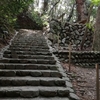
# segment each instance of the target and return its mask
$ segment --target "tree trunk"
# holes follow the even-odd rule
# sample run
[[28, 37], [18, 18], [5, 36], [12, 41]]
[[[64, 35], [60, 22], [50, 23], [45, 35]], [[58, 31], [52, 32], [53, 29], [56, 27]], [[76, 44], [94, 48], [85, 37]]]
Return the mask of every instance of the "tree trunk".
[[98, 51], [100, 51], [100, 6], [99, 6], [97, 11], [97, 15], [96, 19], [95, 28], [94, 38], [93, 45], [93, 50]]
[[[85, 41], [87, 35], [88, 27], [86, 27], [85, 30], [84, 36], [83, 36], [81, 45], [80, 46], [81, 50], [83, 50], [83, 48]], [[86, 23], [89, 24], [90, 20], [91, 13], [94, 5], [91, 5], [89, 10], [88, 13], [89, 13], [87, 19]]]
[[77, 21], [87, 20], [87, 18], [88, 14], [86, 8], [85, 0], [76, 0], [76, 4], [77, 16]]
[[44, 0], [43, 5], [43, 13], [45, 13], [48, 9], [48, 4], [49, 0]]
[[71, 19], [73, 15], [75, 4], [73, 4], [71, 11], [67, 19], [67, 21], [68, 23]]

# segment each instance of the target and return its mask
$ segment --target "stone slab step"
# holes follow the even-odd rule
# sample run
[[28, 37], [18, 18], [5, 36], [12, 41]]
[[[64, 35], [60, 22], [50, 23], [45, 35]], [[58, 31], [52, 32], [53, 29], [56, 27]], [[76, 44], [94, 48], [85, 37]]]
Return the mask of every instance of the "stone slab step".
[[14, 59], [9, 59], [3, 58], [5, 59], [0, 59], [0, 63], [24, 63], [25, 65], [25, 63], [38, 64], [56, 64], [56, 61], [55, 60], [41, 59], [18, 59], [14, 58], [16, 59], [12, 58]]
[[[36, 56], [38, 55], [20, 55], [16, 54], [18, 55], [14, 54], [4, 54], [3, 57], [12, 58], [16, 57], [17, 55], [17, 58], [23, 59], [27, 59], [25, 58], [30, 59], [49, 59], [47, 60], [51, 59], [49, 60], [54, 60], [54, 57], [51, 56], [41, 55]], [[14, 57], [14, 55], [15, 55], [15, 56]]]
[[31, 70], [57, 70], [59, 68], [55, 65], [43, 64], [27, 64], [13, 63], [0, 63], [0, 69], [7, 69], [14, 70], [12, 69], [22, 70], [20, 69], [28, 70], [26, 69]]
[[60, 86], [61, 88], [61, 86], [65, 87], [66, 85], [66, 83], [64, 79], [56, 78], [46, 77], [48, 78], [40, 77], [35, 78], [37, 77], [0, 77], [0, 86]]
[[12, 98], [14, 99], [10, 98], [5, 99], [7, 98], [3, 99], [2, 97], [1, 100], [72, 100], [66, 97], [50, 97], [48, 98], [44, 97], [46, 98], [40, 97], [36, 97], [38, 98]]
[[15, 47], [19, 48], [17, 47], [22, 48], [27, 48], [25, 47], [37, 49], [39, 48], [40, 49], [49, 49], [49, 47], [47, 46], [36, 46], [32, 45], [34, 46], [31, 45], [31, 47], [28, 43], [28, 45], [12, 45], [8, 48], [17, 48]]
[[23, 45], [26, 46], [24, 45], [35, 46], [37, 47], [38, 46], [44, 47], [42, 46], [47, 47], [48, 46], [46, 42], [42, 42], [44, 43], [40, 42], [40, 43], [35, 41], [33, 42], [28, 42], [24, 43], [21, 41], [17, 42], [16, 41], [12, 42], [11, 46], [21, 45], [19, 46]]
[[[15, 40], [11, 43], [14, 44], [22, 44], [20, 43], [24, 44], [28, 44], [26, 43], [33, 44], [40, 44], [41, 45], [46, 44], [46, 41], [44, 40], [41, 41], [37, 40], [34, 38], [30, 40], [29, 39], [27, 40], [24, 38], [25, 39], [21, 38], [19, 40]], [[40, 38], [35, 37], [38, 39]], [[27, 38], [27, 37], [26, 36], [26, 38]], [[29, 40], [29, 41], [28, 42], [28, 40]]]
[[[26, 40], [21, 38], [21, 39], [17, 41], [13, 41], [12, 44], [12, 45], [15, 44], [24, 44], [22, 45], [28, 44], [41, 45], [45, 45], [46, 44], [47, 45], [46, 41], [42, 41], [44, 40], [40, 41], [42, 40], [38, 41], [35, 39], [34, 39], [27, 41]], [[27, 37], [26, 36], [26, 38], [27, 38]], [[38, 37], [38, 39], [39, 39], [39, 38]]]
[[48, 52], [50, 50], [48, 49], [40, 49], [28, 48], [8, 48], [8, 50], [14, 51], [12, 50], [17, 51], [33, 51], [44, 52]]
[[15, 70], [17, 69], [13, 70], [9, 70], [5, 69], [1, 70], [0, 68], [0, 76], [5, 76], [9, 77], [14, 76], [26, 76], [39, 77], [58, 77], [62, 78], [62, 74], [61, 73], [57, 71], [45, 70]]
[[41, 47], [35, 46], [31, 46], [27, 45], [29, 46], [21, 45], [12, 45], [8, 48], [24, 48], [22, 49], [27, 48], [33, 49], [31, 48], [38, 49], [38, 48], [43, 50], [45, 50], [43, 49], [49, 50], [49, 47]]
[[[15, 43], [23, 43], [23, 44], [31, 43], [31, 44], [34, 43], [34, 44], [46, 44], [46, 40], [44, 39], [44, 37], [41, 39], [40, 37], [35, 37], [35, 36], [34, 37], [29, 37], [29, 38], [25, 37], [24, 38], [22, 36], [19, 36], [17, 39], [18, 39], [13, 41], [12, 44], [15, 44]], [[19, 37], [22, 37], [19, 39]], [[40, 40], [37, 39], [40, 39]], [[40, 41], [41, 40], [41, 41]]]
[[[24, 45], [20, 46], [14, 46], [10, 45], [8, 49], [21, 49], [21, 50], [25, 49], [29, 49], [36, 50], [38, 48], [40, 47], [36, 47], [36, 48], [33, 46], [27, 45], [29, 46], [22, 46]], [[37, 50], [49, 50], [49, 46], [48, 48], [43, 48], [45, 49], [41, 48]]]
[[25, 43], [21, 41], [17, 42], [12, 43], [12, 45], [27, 45], [31, 44], [32, 47], [32, 45], [35, 46], [42, 46], [47, 47], [47, 43], [38, 43], [34, 41], [35, 42], [29, 42]]
[[[17, 39], [17, 37], [14, 39], [12, 44], [15, 43], [20, 43], [18, 42], [27, 43], [33, 43], [33, 39], [35, 42], [36, 43], [40, 44], [38, 43], [42, 44], [43, 43], [46, 43], [46, 39], [45, 41], [44, 37], [41, 39], [39, 36], [39, 38], [34, 36], [35, 37], [29, 37], [27, 40], [27, 37], [23, 38], [21, 37], [23, 36], [19, 36]], [[43, 40], [42, 41], [42, 43], [41, 42], [41, 41], [37, 40], [37, 39]], [[20, 37], [20, 38], [19, 39], [19, 37]]]
[[10, 87], [1, 87], [0, 90], [0, 97], [5, 97], [3, 98], [10, 97], [18, 97], [29, 98], [40, 97], [38, 96], [45, 97], [57, 97], [55, 96], [62, 97], [69, 97], [71, 92], [73, 92], [73, 88], [72, 90], [68, 88], [64, 87], [44, 87], [46, 88], [39, 86], [20, 86], [12, 87], [8, 86]]
[[[23, 54], [34, 55], [51, 55], [52, 57], [52, 53], [48, 52], [37, 52], [39, 51], [36, 52], [32, 51], [34, 52], [26, 51], [15, 51], [16, 54], [21, 54], [25, 55]], [[6, 54], [10, 54], [14, 51], [7, 50], [3, 53]]]

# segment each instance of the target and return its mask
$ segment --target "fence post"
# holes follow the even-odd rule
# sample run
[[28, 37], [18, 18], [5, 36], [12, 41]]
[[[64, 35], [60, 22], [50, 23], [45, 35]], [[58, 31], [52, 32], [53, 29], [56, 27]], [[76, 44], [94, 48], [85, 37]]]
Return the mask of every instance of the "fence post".
[[71, 49], [72, 51], [71, 43], [69, 43], [69, 72], [71, 72]]
[[59, 31], [58, 33], [58, 52], [59, 50]]
[[99, 92], [99, 66], [100, 65], [96, 64], [96, 100], [100, 100], [99, 97], [100, 99]]

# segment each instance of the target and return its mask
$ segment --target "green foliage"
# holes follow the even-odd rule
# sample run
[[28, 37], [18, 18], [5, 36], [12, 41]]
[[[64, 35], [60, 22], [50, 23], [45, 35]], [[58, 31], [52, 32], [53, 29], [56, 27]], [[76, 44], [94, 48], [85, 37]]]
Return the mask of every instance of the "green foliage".
[[46, 14], [41, 17], [41, 18], [43, 22], [43, 26], [48, 26], [50, 24], [48, 22], [49, 16]]
[[86, 24], [87, 28], [91, 29], [92, 26], [91, 23], [88, 23]]
[[86, 26], [87, 28], [92, 30], [93, 32], [94, 30], [93, 23], [89, 22], [90, 23], [86, 23]]
[[30, 4], [31, 3], [35, 0], [0, 0], [0, 26], [5, 26], [3, 25], [9, 26], [13, 26], [15, 24], [17, 17], [17, 15], [23, 11], [23, 10], [28, 9], [28, 8]]
[[100, 0], [91, 0], [91, 2], [95, 5], [99, 5], [100, 4]]
[[36, 11], [31, 11], [33, 12], [29, 14], [29, 17], [41, 27], [43, 26], [43, 22], [38, 12]]
[[91, 16], [93, 16], [93, 18], [96, 18], [97, 6], [94, 6], [91, 13]]

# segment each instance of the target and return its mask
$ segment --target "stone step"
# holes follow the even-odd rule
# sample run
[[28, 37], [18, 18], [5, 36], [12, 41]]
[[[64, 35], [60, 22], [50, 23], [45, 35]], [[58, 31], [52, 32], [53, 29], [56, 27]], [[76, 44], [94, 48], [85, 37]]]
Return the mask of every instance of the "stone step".
[[[6, 98], [9, 97], [16, 97], [29, 98], [33, 98], [41, 96], [42, 97], [57, 97], [55, 96], [60, 97], [70, 97], [70, 93], [74, 91], [73, 90], [65, 87], [45, 87], [45, 88], [42, 86], [43, 87], [39, 86], [15, 86], [17, 87], [13, 86], [14, 87], [7, 86], [9, 87], [1, 87], [0, 90], [0, 97]], [[74, 100], [76, 99], [71, 99]]]
[[0, 86], [61, 86], [65, 87], [66, 85], [66, 83], [64, 79], [57, 78], [47, 77], [46, 78], [42, 77], [36, 77], [38, 78], [34, 77], [30, 77], [29, 76], [25, 77], [0, 77]]
[[15, 47], [19, 48], [17, 47], [22, 48], [30, 48], [39, 49], [37, 48], [42, 49], [49, 49], [49, 47], [47, 46], [34, 46], [33, 44], [33, 46], [29, 44], [27, 45], [12, 45], [8, 48], [17, 48]]
[[[21, 41], [22, 42], [25, 43], [25, 42], [31, 42], [31, 41], [35, 40], [36, 42], [40, 42], [41, 43], [41, 41], [37, 40], [37, 38], [43, 41], [42, 42], [46, 42], [46, 40], [44, 40], [44, 36], [41, 36], [42, 38], [40, 38], [40, 36], [39, 37], [37, 36], [31, 35], [35, 37], [29, 37], [29, 36], [27, 36], [25, 37], [25, 35], [22, 36], [22, 35], [19, 34], [19, 35], [16, 36], [16, 38], [13, 40], [14, 42], [13, 43], [16, 41], [17, 42]], [[24, 37], [23, 36], [24, 36]], [[43, 39], [43, 40], [42, 39]]]
[[35, 45], [27, 44], [25, 45], [12, 45], [10, 46], [11, 50], [13, 48], [18, 48], [19, 46], [19, 48], [23, 47], [28, 48], [32, 48], [37, 49], [35, 48], [45, 49], [49, 49], [47, 45], [45, 46], [46, 45], [41, 46], [43, 45]]
[[3, 57], [10, 58], [15, 58], [16, 57], [20, 59], [27, 59], [25, 58], [30, 59], [43, 59], [54, 60], [54, 57], [51, 56], [41, 55], [36, 56], [38, 55], [20, 55], [16, 54], [18, 55], [14, 54], [4, 54]]
[[30, 44], [36, 46], [47, 46], [47, 43], [38, 43], [34, 41], [35, 42], [30, 42], [24, 43], [26, 42], [18, 41], [20, 42], [15, 42], [11, 44], [14, 45], [29, 45]]
[[[16, 54], [21, 54], [25, 55], [23, 54], [34, 55], [51, 55], [52, 57], [52, 53], [48, 52], [50, 51], [46, 52], [42, 52], [34, 51], [36, 52], [32, 51], [34, 52], [30, 51], [15, 51]], [[7, 50], [3, 53], [6, 54], [10, 54], [14, 51]]]
[[72, 100], [66, 97], [48, 97], [50, 98], [43, 97], [45, 98], [41, 97], [37, 97], [35, 98], [12, 98], [14, 99], [10, 98], [4, 98], [6, 99], [1, 98], [1, 100]]
[[[35, 39], [38, 37], [36, 37], [30, 40], [26, 38], [28, 37], [24, 38], [24, 39], [19, 37], [17, 40], [13, 40], [12, 44], [16, 44], [20, 43], [21, 45], [21, 43], [25, 44], [29, 43], [30, 44], [34, 43], [35, 44], [47, 44], [46, 41], [47, 40], [44, 40], [40, 41]], [[20, 38], [20, 39], [19, 40], [19, 38]], [[41, 40], [41, 39], [40, 38], [40, 40]]]
[[46, 44], [47, 45], [46, 41], [37, 41], [35, 40], [27, 41], [19, 39], [21, 40], [12, 42], [12, 46], [14, 44], [24, 44], [22, 45], [29, 44], [33, 44], [36, 45], [34, 44], [39, 45], [45, 45]]
[[36, 52], [34, 51], [43, 52], [48, 52], [50, 50], [48, 49], [41, 49], [29, 48], [8, 48], [8, 50], [15, 51], [32, 51]]
[[38, 47], [43, 48], [41, 47], [46, 48], [49, 46], [47, 44], [43, 45], [41, 44], [37, 44], [31, 43], [33, 44], [29, 43], [25, 44], [20, 43], [22, 44], [12, 44], [12, 46], [26, 46], [27, 47], [32, 46], [38, 48], [36, 47], [40, 48]]
[[31, 70], [57, 70], [59, 68], [55, 65], [43, 64], [26, 64], [12, 63], [0, 63], [0, 69], [7, 69], [14, 70], [12, 69], [22, 70], [20, 69], [28, 70], [26, 69]]
[[61, 73], [57, 71], [45, 70], [15, 70], [17, 69], [13, 70], [9, 70], [5, 69], [1, 70], [0, 68], [0, 76], [5, 76], [9, 77], [14, 76], [26, 76], [39, 77], [57, 77], [62, 78], [62, 74]]
[[[18, 38], [13, 40], [12, 45], [13, 43], [20, 43], [21, 42], [21, 43], [33, 43], [33, 40], [34, 42], [39, 44], [40, 43], [41, 44], [41, 43], [46, 43], [46, 40], [44, 40], [44, 37], [42, 38], [43, 40], [42, 41], [37, 40], [37, 38], [41, 40], [40, 38], [37, 37], [33, 37], [31, 38], [31, 37], [27, 39], [27, 37], [26, 38], [20, 38], [21, 36], [18, 37]], [[20, 38], [20, 39], [19, 38]]]
[[12, 58], [14, 59], [8, 58], [2, 58], [4, 59], [0, 59], [0, 63], [24, 63], [25, 65], [25, 63], [38, 64], [56, 64], [56, 61], [55, 60], [41, 59], [20, 59]]

